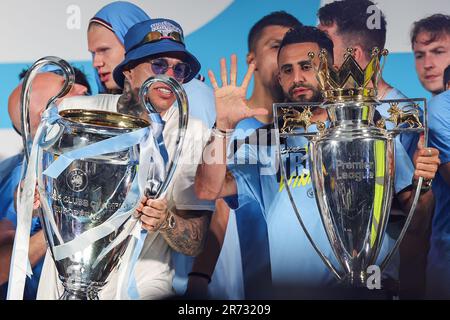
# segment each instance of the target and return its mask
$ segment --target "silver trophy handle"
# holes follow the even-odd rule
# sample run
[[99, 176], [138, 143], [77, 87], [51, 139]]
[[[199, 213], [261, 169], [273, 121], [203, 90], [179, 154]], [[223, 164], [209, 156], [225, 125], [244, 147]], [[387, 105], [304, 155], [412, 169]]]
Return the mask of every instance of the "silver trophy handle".
[[[399, 248], [400, 244], [404, 237], [408, 229], [414, 215], [418, 202], [423, 181], [423, 177], [419, 177], [419, 178], [415, 192], [413, 202], [408, 214], [404, 225], [398, 237], [395, 242], [394, 246], [390, 252], [386, 256], [383, 260], [380, 265], [380, 270], [383, 271], [391, 260], [393, 256]], [[391, 131], [387, 131], [391, 134], [394, 135], [404, 132], [424, 131], [424, 143], [426, 147], [428, 144], [428, 133], [427, 110], [427, 103], [426, 99], [420, 98], [414, 99], [399, 99], [393, 101], [401, 102], [420, 101], [424, 104], [423, 113], [423, 128], [419, 129], [404, 128]]]
[[159, 187], [156, 193], [151, 195], [152, 198], [157, 198], [166, 191], [171, 181], [176, 169], [178, 160], [181, 154], [188, 122], [188, 115], [189, 109], [187, 96], [185, 90], [179, 82], [172, 78], [165, 75], [157, 75], [147, 79], [143, 84], [139, 92], [139, 96], [140, 100], [147, 110], [150, 115], [158, 113], [156, 109], [146, 97], [151, 86], [157, 82], [161, 82], [169, 86], [175, 94], [179, 111], [179, 127], [176, 143], [176, 147], [174, 155], [169, 165], [166, 177]]
[[32, 88], [32, 82], [41, 69], [45, 66], [50, 65], [54, 65], [61, 68], [64, 78], [64, 85], [58, 94], [50, 99], [47, 104], [46, 109], [59, 98], [61, 98], [69, 92], [75, 82], [75, 74], [71, 65], [63, 59], [53, 56], [49, 56], [40, 59], [33, 64], [29, 69], [24, 78], [21, 94], [21, 124], [22, 138], [26, 159], [28, 162], [30, 152], [28, 143], [32, 140], [30, 126], [30, 99]]
[[[304, 224], [303, 220], [296, 205], [293, 205], [294, 212], [301, 226], [301, 227], [310, 243], [323, 262], [333, 274], [339, 281], [343, 280], [343, 276], [339, 273], [338, 269], [334, 266], [330, 259], [328, 259], [318, 247], [312, 238], [312, 237]], [[288, 181], [286, 177], [286, 173], [283, 165], [281, 162], [281, 153], [280, 156], [280, 164], [281, 170], [285, 185], [288, 186]], [[295, 204], [294, 199], [291, 192], [289, 188], [286, 188], [289, 198], [292, 204]]]

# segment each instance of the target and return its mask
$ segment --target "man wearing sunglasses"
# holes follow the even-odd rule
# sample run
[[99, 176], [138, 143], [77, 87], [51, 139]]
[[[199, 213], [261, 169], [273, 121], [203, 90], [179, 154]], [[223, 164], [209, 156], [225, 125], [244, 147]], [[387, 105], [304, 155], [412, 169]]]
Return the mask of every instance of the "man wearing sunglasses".
[[[170, 249], [191, 256], [197, 255], [202, 249], [210, 219], [210, 214], [214, 209], [214, 201], [200, 201], [195, 195], [193, 184], [197, 166], [201, 158], [203, 147], [209, 137], [209, 133], [203, 122], [198, 119], [191, 117], [187, 128], [185, 141], [175, 174], [163, 199], [149, 200], [144, 197], [140, 206], [136, 212], [142, 223], [143, 229], [150, 232], [141, 234], [141, 251], [134, 254], [136, 258], [132, 263], [133, 267], [129, 278], [128, 295], [120, 298], [145, 299], [160, 299], [173, 294], [172, 284], [174, 272]], [[117, 112], [119, 99], [135, 102], [139, 101], [138, 92], [144, 81], [157, 74], [164, 74], [175, 79], [184, 84], [193, 79], [200, 69], [200, 62], [185, 48], [182, 27], [174, 21], [166, 19], [154, 19], [135, 24], [125, 36], [125, 60], [117, 66], [113, 73], [115, 82], [124, 90], [123, 96], [101, 95], [90, 98], [66, 100], [62, 108], [92, 108]], [[163, 133], [164, 142], [170, 158], [173, 154], [177, 138], [178, 124], [178, 108], [174, 106], [176, 97], [166, 85], [158, 83], [150, 88], [148, 98], [160, 113], [165, 123]], [[61, 286], [58, 280], [55, 268], [50, 258], [46, 257], [42, 278], [47, 280], [40, 283], [38, 299], [58, 299]], [[117, 269], [100, 293], [100, 299], [110, 299], [117, 297], [118, 275]], [[135, 109], [127, 111], [135, 115], [147, 116], [146, 108], [134, 102]]]
[[[125, 36], [129, 29], [136, 24], [150, 19], [146, 12], [134, 4], [126, 1], [115, 1], [104, 6], [90, 19], [87, 32], [88, 47], [89, 51], [92, 55], [92, 64], [95, 69], [95, 79], [97, 83], [99, 93], [121, 94], [123, 89], [116, 84], [113, 77], [113, 71], [125, 57]], [[193, 80], [183, 84], [185, 90], [191, 107], [189, 111], [191, 115], [200, 119], [210, 128], [212, 127], [215, 117], [214, 97], [212, 89], [202, 81], [193, 78]], [[123, 101], [119, 100], [118, 112], [129, 109], [130, 102], [124, 98]]]

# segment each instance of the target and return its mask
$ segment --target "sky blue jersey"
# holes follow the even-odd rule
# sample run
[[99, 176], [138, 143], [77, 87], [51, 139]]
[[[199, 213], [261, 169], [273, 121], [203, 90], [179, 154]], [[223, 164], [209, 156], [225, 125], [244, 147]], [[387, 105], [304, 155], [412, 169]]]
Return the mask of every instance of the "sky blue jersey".
[[[438, 171], [432, 185], [432, 188], [435, 199], [435, 209], [432, 224], [432, 231], [430, 251], [429, 253], [427, 271], [427, 290], [430, 297], [435, 298], [443, 298], [450, 299], [450, 186]], [[428, 113], [429, 127], [429, 145], [438, 149], [440, 154], [441, 165], [447, 164], [450, 160], [450, 89], [439, 95], [434, 97], [429, 103]]]

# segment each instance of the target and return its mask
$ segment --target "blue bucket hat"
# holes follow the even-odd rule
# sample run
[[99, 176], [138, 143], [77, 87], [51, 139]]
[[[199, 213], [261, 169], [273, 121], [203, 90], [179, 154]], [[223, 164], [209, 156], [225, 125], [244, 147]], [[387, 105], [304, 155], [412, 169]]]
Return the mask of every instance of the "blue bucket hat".
[[126, 52], [124, 61], [115, 68], [113, 75], [115, 81], [122, 89], [124, 85], [124, 73], [125, 67], [131, 63], [147, 57], [159, 54], [173, 52], [179, 52], [184, 53], [184, 57], [183, 61], [189, 64], [191, 68], [191, 73], [188, 78], [184, 79], [184, 83], [188, 82], [193, 79], [200, 70], [201, 66], [198, 60], [191, 53], [187, 51], [184, 42], [183, 30], [179, 24], [172, 20], [159, 18], [160, 19], [152, 19], [136, 24], [129, 30], [125, 36], [125, 48]]

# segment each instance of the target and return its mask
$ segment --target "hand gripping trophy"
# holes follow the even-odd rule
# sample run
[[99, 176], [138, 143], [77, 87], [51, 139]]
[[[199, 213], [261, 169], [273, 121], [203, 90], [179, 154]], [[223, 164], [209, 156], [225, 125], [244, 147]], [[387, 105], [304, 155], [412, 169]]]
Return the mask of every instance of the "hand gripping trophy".
[[[280, 166], [287, 191], [297, 217], [308, 239], [323, 261], [336, 277], [349, 286], [366, 287], [368, 267], [375, 264], [379, 255], [390, 212], [393, 195], [393, 181], [395, 170], [395, 138], [400, 134], [424, 132], [426, 141], [427, 137], [426, 122], [426, 99], [411, 99], [378, 101], [376, 88], [381, 75], [380, 59], [388, 53], [374, 47], [371, 60], [364, 70], [358, 65], [352, 54], [352, 50], [348, 49], [343, 65], [338, 71], [328, 65], [327, 54], [324, 49], [318, 55], [320, 63], [316, 70], [319, 83], [324, 99], [324, 103], [283, 103], [274, 105], [275, 125], [278, 136], [280, 163], [284, 164], [281, 155], [300, 148], [294, 143], [290, 145], [285, 141], [293, 141], [300, 136], [308, 139], [308, 158], [314, 192], [322, 223], [338, 265], [334, 265], [328, 257], [323, 254], [308, 231], [303, 221], [286, 173], [285, 165]], [[399, 245], [413, 216], [420, 192], [422, 177], [414, 193], [414, 201], [402, 230], [394, 246], [381, 263], [380, 270], [384, 269]], [[313, 108], [325, 108], [328, 115], [327, 122], [312, 122]], [[389, 103], [389, 117], [384, 119], [375, 109], [382, 103]], [[423, 125], [420, 120], [421, 116], [420, 104], [423, 104]], [[281, 141], [287, 146], [281, 151]], [[311, 60], [315, 57], [315, 53], [309, 53]], [[316, 127], [315, 131], [309, 129]]]
[[[28, 164], [23, 186], [18, 193], [18, 226], [10, 277], [13, 281], [8, 294], [8, 299], [21, 299], [28, 262], [28, 245], [33, 196], [36, 184], [40, 197], [42, 222], [47, 242], [65, 290], [61, 299], [66, 300], [98, 299], [98, 292], [105, 284], [109, 275], [127, 251], [133, 248], [129, 245], [134, 230], [140, 226], [133, 213], [144, 193], [150, 197], [157, 198], [166, 190], [176, 168], [176, 163], [181, 152], [188, 120], [188, 102], [183, 88], [177, 81], [162, 75], [150, 78], [141, 86], [140, 97], [149, 114], [148, 120], [117, 113], [93, 110], [67, 110], [59, 112], [54, 101], [68, 93], [74, 81], [74, 71], [68, 63], [56, 57], [47, 57], [35, 62], [25, 77], [22, 94], [22, 121], [25, 151]], [[160, 116], [147, 98], [148, 89], [156, 82], [163, 82], [173, 90], [176, 96], [179, 110], [179, 128], [174, 156], [169, 164], [163, 158], [158, 137], [163, 131]], [[50, 100], [30, 149], [31, 140], [29, 130], [29, 104], [32, 80], [40, 70], [49, 63], [62, 69], [65, 79], [64, 87], [58, 95]]]

